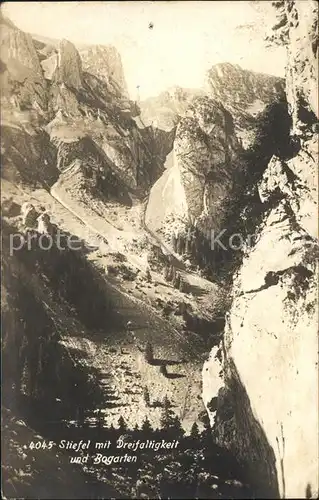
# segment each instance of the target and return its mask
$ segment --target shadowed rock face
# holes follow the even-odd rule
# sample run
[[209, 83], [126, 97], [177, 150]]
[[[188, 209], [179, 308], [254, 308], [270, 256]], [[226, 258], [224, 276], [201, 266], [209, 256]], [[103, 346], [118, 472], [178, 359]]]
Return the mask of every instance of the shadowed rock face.
[[[318, 486], [318, 472], [317, 468], [318, 444], [314, 439], [318, 428], [317, 402], [318, 398], [317, 375], [317, 306], [318, 268], [316, 262], [318, 257], [317, 206], [318, 191], [316, 177], [318, 135], [313, 126], [315, 119], [313, 93], [317, 88], [313, 68], [317, 65], [318, 51], [314, 49], [317, 32], [315, 20], [318, 6], [315, 2], [290, 1], [286, 2], [274, 2], [278, 12], [278, 22], [274, 30], [278, 42], [287, 44], [287, 98], [293, 121], [292, 137], [299, 136], [298, 146], [289, 157], [273, 156], [257, 186], [262, 209], [261, 217], [250, 225], [250, 230], [259, 234], [256, 244], [246, 250], [242, 265], [234, 281], [232, 306], [228, 315], [223, 339], [219, 351], [213, 350], [203, 370], [203, 394], [218, 441], [239, 455], [245, 453], [241, 459], [247, 463], [257, 478], [262, 462], [269, 472], [274, 466], [278, 481], [279, 495], [284, 498], [299, 496], [315, 497]], [[234, 400], [232, 389], [238, 381], [238, 375], [247, 396], [247, 402]], [[263, 431], [257, 434], [250, 431], [252, 425]], [[218, 398], [213, 408], [209, 404], [213, 396]], [[236, 418], [243, 410], [242, 419]], [[259, 459], [254, 455], [259, 448]], [[242, 443], [240, 451], [237, 444]]]

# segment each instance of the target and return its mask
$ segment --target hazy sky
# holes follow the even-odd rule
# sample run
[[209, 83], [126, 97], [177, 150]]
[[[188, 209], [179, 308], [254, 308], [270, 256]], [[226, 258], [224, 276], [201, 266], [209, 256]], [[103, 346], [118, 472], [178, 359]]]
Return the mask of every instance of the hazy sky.
[[[283, 76], [284, 72], [284, 49], [267, 49], [263, 38], [265, 26], [271, 27], [273, 12], [269, 1], [258, 2], [245, 0], [236, 1], [186, 2], [182, 1], [156, 2], [12, 2], [2, 4], [2, 11], [22, 30], [55, 39], [65, 38], [76, 44], [114, 44], [121, 54], [126, 79], [131, 97], [136, 98], [136, 86], [139, 85], [141, 98], [154, 95], [173, 85], [188, 87], [199, 87], [203, 85], [205, 72], [213, 64], [220, 62], [230, 62], [240, 64], [243, 68]], [[154, 28], [149, 28], [151, 22]]]

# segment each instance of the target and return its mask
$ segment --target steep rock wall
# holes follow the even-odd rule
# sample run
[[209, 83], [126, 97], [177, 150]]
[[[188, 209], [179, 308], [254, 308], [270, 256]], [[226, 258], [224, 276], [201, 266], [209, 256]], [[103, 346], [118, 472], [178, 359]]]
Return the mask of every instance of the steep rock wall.
[[214, 227], [217, 231], [221, 226], [228, 207], [234, 180], [234, 172], [238, 166], [236, 160], [239, 150], [239, 146], [234, 130], [232, 117], [221, 104], [207, 97], [200, 97], [195, 100], [178, 126], [174, 147], [176, 162], [181, 174], [181, 178], [185, 193], [190, 216], [206, 227]]
[[[159, 180], [152, 190], [146, 220], [152, 229], [157, 229], [165, 225], [167, 217], [176, 216], [186, 224], [195, 223], [205, 232], [208, 228], [220, 228], [228, 210], [237, 169], [239, 169], [237, 158], [241, 149], [235, 134], [232, 117], [220, 103], [206, 96], [194, 99], [177, 126], [174, 144], [174, 163], [170, 173], [165, 173], [165, 177]], [[154, 204], [153, 196], [157, 199], [164, 209], [156, 212], [155, 220], [151, 208]]]
[[[88, 183], [96, 190], [96, 194], [107, 198], [115, 193], [107, 190], [110, 170], [117, 186], [122, 184], [122, 192], [129, 190], [142, 197], [163, 173], [166, 155], [171, 151], [175, 130], [166, 132], [155, 127], [139, 129], [133, 118], [140, 112], [135, 103], [129, 100], [120, 56], [114, 47], [95, 46], [83, 48], [79, 51], [73, 44], [66, 40], [49, 44], [33, 38], [15, 27], [8, 19], [1, 17], [1, 79], [2, 123], [6, 126], [2, 141], [2, 152], [4, 156], [2, 175], [8, 179], [24, 183], [52, 185], [59, 173], [52, 161], [57, 159], [59, 171], [69, 168], [76, 159], [80, 166], [83, 188]], [[37, 169], [30, 174], [29, 166], [36, 163]], [[83, 141], [92, 146], [86, 150], [82, 146]], [[42, 140], [45, 147], [38, 151]], [[66, 158], [72, 158], [68, 164]], [[16, 141], [18, 135], [22, 140]]]

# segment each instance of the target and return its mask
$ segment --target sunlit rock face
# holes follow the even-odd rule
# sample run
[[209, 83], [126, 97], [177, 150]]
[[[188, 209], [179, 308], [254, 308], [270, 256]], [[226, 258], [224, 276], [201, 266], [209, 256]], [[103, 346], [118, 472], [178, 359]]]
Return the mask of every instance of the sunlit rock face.
[[317, 167], [318, 143], [318, 135], [314, 134], [302, 143], [303, 145], [298, 154], [290, 159], [285, 161], [277, 157], [273, 157], [268, 166], [258, 187], [260, 198], [264, 203], [270, 202], [277, 196], [288, 197], [291, 208], [298, 224], [312, 237], [318, 238], [318, 227], [315, 215], [318, 209]]
[[148, 98], [139, 102], [139, 105], [141, 112], [138, 122], [139, 126], [143, 127], [148, 126], [153, 126], [160, 130], [169, 131], [175, 130], [177, 125], [187, 110], [194, 98], [205, 95], [205, 90], [176, 87], [172, 87], [166, 91], [162, 92], [157, 96]]
[[232, 306], [228, 314], [223, 342], [210, 356], [203, 369], [203, 397], [210, 416], [214, 434], [219, 443], [234, 451], [251, 470], [251, 475], [268, 495], [278, 495], [283, 498], [316, 498], [318, 490], [318, 417], [317, 297], [318, 278], [317, 187], [318, 135], [314, 126], [316, 113], [313, 93], [317, 88], [313, 68], [317, 65], [318, 53], [315, 42], [317, 35], [315, 19], [318, 15], [316, 2], [275, 2], [279, 19], [275, 31], [277, 38], [284, 44], [288, 39], [287, 52], [286, 84], [289, 108], [293, 118], [292, 137], [299, 137], [298, 147], [290, 158], [272, 157], [257, 187], [264, 211], [253, 230], [258, 232], [257, 241], [251, 249], [247, 250], [240, 268], [234, 278]]

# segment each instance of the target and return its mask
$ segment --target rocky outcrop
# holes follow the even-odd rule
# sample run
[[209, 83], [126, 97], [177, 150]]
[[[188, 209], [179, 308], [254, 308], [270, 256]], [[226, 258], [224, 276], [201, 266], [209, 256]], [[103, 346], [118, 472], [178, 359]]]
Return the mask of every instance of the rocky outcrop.
[[272, 203], [277, 199], [284, 199], [288, 200], [297, 223], [313, 238], [318, 238], [318, 227], [315, 215], [318, 210], [317, 167], [318, 143], [318, 135], [316, 133], [304, 143], [297, 155], [286, 161], [274, 156], [271, 160], [258, 187], [260, 198], [263, 203]]
[[237, 65], [226, 63], [215, 64], [208, 72], [206, 83], [207, 92], [212, 98], [220, 101], [232, 115], [234, 122], [236, 133], [242, 142], [243, 148], [249, 148], [254, 140], [254, 126], [256, 119], [265, 109], [268, 105], [281, 98], [284, 94], [284, 79], [278, 77], [246, 70]]
[[262, 107], [276, 99], [279, 92], [283, 92], [284, 83], [284, 79], [278, 77], [246, 70], [237, 65], [226, 63], [220, 63], [215, 65], [208, 71], [207, 78], [207, 84], [209, 91], [214, 98], [229, 105], [235, 104], [244, 108], [253, 114], [258, 112], [258, 109], [252, 109], [254, 105]]
[[56, 80], [59, 83], [64, 83], [68, 88], [79, 90], [82, 85], [82, 62], [79, 54], [77, 50], [74, 45], [70, 42], [66, 40], [62, 40], [59, 47]]
[[[228, 211], [234, 180], [234, 173], [238, 167], [237, 158], [240, 148], [235, 134], [231, 115], [226, 111], [222, 104], [207, 97], [196, 97], [181, 120], [177, 128], [174, 144], [174, 165], [169, 173], [165, 173], [166, 183], [162, 179], [153, 187], [150, 197], [150, 202], [146, 217], [146, 221], [152, 228], [156, 229], [165, 224], [165, 217], [172, 215], [177, 215], [183, 219], [186, 225], [195, 222], [204, 232], [209, 228], [220, 228]], [[154, 195], [158, 199], [162, 197], [162, 222], [158, 210], [154, 213], [151, 209]]]
[[318, 193], [316, 175], [318, 135], [313, 127], [314, 121], [313, 93], [318, 91], [312, 71], [315, 58], [312, 41], [317, 35], [314, 21], [315, 9], [314, 2], [275, 2], [280, 17], [276, 29], [287, 45], [287, 98], [293, 121], [292, 136], [299, 135], [298, 146], [289, 157], [273, 156], [258, 185], [259, 196], [263, 207], [261, 215], [249, 229], [258, 235], [256, 243], [246, 248], [243, 262], [234, 280], [232, 306], [227, 318], [223, 342], [211, 354], [203, 369], [203, 396], [210, 416], [214, 434], [218, 443], [233, 451], [250, 469], [252, 478], [260, 485], [264, 496], [288, 498], [315, 498], [318, 491], [318, 444], [316, 439], [318, 428], [317, 402], [318, 398], [317, 317], [318, 235], [316, 226]]
[[[128, 98], [121, 60], [119, 55], [114, 47], [94, 46], [81, 50], [80, 54], [71, 43], [63, 41], [60, 46], [56, 73], [53, 78], [50, 89], [50, 109], [55, 118], [45, 127], [58, 151], [58, 165], [61, 171], [71, 166], [74, 161], [82, 165], [82, 177], [91, 179], [89, 183], [92, 188], [108, 197], [114, 195], [113, 185], [122, 186], [119, 192], [119, 201], [128, 190], [146, 190], [161, 175], [166, 155], [158, 156], [152, 149], [152, 137], [139, 130], [133, 119], [134, 105]], [[91, 145], [88, 149], [82, 147], [84, 142]], [[108, 182], [112, 172], [112, 182]]]

